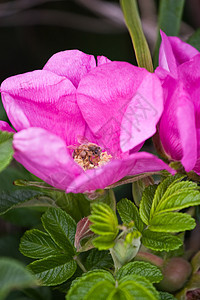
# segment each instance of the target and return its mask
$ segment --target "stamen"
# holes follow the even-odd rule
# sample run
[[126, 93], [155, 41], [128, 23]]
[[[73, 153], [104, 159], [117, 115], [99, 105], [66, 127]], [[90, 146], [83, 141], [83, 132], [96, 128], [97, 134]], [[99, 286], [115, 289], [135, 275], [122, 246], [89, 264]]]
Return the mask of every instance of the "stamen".
[[112, 156], [110, 155], [105, 151], [103, 152], [100, 146], [97, 145], [93, 143], [88, 143], [90, 142], [83, 144], [74, 149], [73, 154], [74, 161], [77, 163], [85, 170], [101, 167], [102, 166], [109, 162], [111, 160]]

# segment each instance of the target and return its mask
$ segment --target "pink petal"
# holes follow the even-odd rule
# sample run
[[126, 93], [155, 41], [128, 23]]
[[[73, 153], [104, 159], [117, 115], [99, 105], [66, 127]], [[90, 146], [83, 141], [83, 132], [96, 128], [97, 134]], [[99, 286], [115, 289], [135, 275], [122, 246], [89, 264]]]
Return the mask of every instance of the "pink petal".
[[[77, 90], [77, 101], [83, 115], [90, 129], [98, 139], [100, 145], [109, 151], [113, 155], [118, 155], [121, 153], [120, 142], [120, 131], [126, 129], [121, 129], [121, 123], [128, 106], [133, 98], [136, 94], [141, 84], [146, 77], [149, 76], [145, 88], [152, 90], [153, 84], [157, 88], [159, 97], [161, 96], [161, 91], [158, 80], [156, 79], [155, 75], [149, 73], [144, 69], [136, 67], [124, 62], [109, 62], [111, 63], [104, 64], [94, 69], [83, 78], [82, 79]], [[155, 102], [158, 107], [158, 116], [162, 106], [162, 97], [160, 98], [160, 102], [158, 105], [158, 98], [155, 90], [154, 95], [156, 98]], [[139, 143], [139, 136], [137, 139], [138, 144], [144, 140], [144, 132], [141, 132], [141, 138]], [[144, 99], [152, 101], [153, 96], [150, 92], [150, 97]], [[147, 91], [143, 92], [139, 90], [141, 94], [147, 96]], [[150, 113], [147, 118], [152, 117]]]
[[70, 80], [73, 84], [76, 88], [77, 87], [82, 77], [87, 74], [90, 70], [96, 67], [96, 63], [95, 58], [91, 55], [86, 54], [78, 50], [68, 50], [66, 51], [58, 52], [51, 57], [46, 64], [43, 69], [46, 70], [50, 71], [58, 75], [64, 76]]
[[198, 54], [199, 54], [199, 52], [198, 50], [187, 43], [182, 41], [182, 40], [177, 37], [174, 37], [172, 36], [167, 38], [169, 39], [176, 61], [176, 64], [179, 65], [190, 60], [192, 58]]
[[172, 46], [170, 42], [169, 37], [161, 30], [160, 32], [162, 40], [160, 48], [159, 57], [159, 67], [169, 72], [173, 77], [177, 78], [177, 66], [176, 59], [173, 52]]
[[105, 64], [111, 62], [111, 60], [104, 56], [97, 56], [97, 65], [99, 66], [103, 64]]
[[197, 160], [197, 161], [194, 168], [193, 169], [194, 173], [195, 171], [200, 177], [200, 156]]
[[115, 160], [110, 161], [109, 163], [101, 167], [95, 169], [89, 170], [77, 177], [68, 187], [66, 191], [67, 193], [71, 192], [76, 193], [89, 192], [93, 191], [97, 189], [103, 189], [108, 186], [116, 182], [124, 177], [128, 175], [136, 175], [141, 173], [150, 172], [156, 172], [165, 169], [174, 174], [174, 171], [167, 165], [164, 162], [153, 155], [145, 152], [137, 153], [131, 154], [128, 158]]
[[174, 160], [181, 160], [187, 172], [194, 167], [197, 157], [197, 141], [196, 132], [195, 117], [194, 106], [188, 94], [185, 90], [181, 81], [177, 83], [169, 80], [168, 83], [168, 88], [166, 92], [167, 98], [164, 111], [160, 123], [159, 133], [160, 135], [161, 141], [167, 154]]
[[148, 73], [142, 82], [137, 91], [129, 103], [125, 112], [122, 121], [121, 126], [120, 145], [123, 152], [127, 151], [135, 147], [139, 144], [143, 142], [150, 137], [156, 132], [156, 125], [159, 120], [163, 110], [163, 95], [161, 86], [160, 82], [154, 74]]
[[[192, 127], [188, 133], [189, 134], [193, 137], [194, 137], [196, 133], [197, 147], [197, 157], [199, 161], [200, 155], [200, 67], [199, 69], [200, 63], [200, 54], [198, 54], [188, 61], [183, 64], [179, 66], [179, 76], [181, 81], [183, 82], [184, 88], [187, 92], [190, 98], [190, 101], [193, 103], [194, 109], [193, 115], [195, 116], [195, 132], [193, 128]], [[187, 117], [186, 116], [187, 123], [190, 122], [191, 116], [190, 110], [188, 110]], [[196, 155], [195, 153], [194, 151], [194, 155]]]
[[161, 34], [162, 40], [160, 48], [159, 59], [159, 66], [156, 70], [156, 74], [161, 78], [165, 78], [168, 72], [170, 72], [171, 77], [177, 78], [177, 67], [185, 62], [189, 61], [192, 58], [196, 55], [199, 54], [199, 51], [190, 45], [182, 41], [177, 37], [169, 37], [161, 30]]
[[57, 188], [62, 189], [66, 189], [69, 184], [79, 175], [84, 172], [74, 161], [68, 150], [64, 141], [59, 137], [45, 130], [40, 128], [36, 128], [32, 127], [21, 131], [15, 134], [14, 137], [13, 144], [15, 152], [14, 157], [18, 161], [29, 171], [49, 184]]
[[[197, 157], [197, 137], [196, 133], [195, 116], [194, 106], [190, 99], [188, 99], [187, 95], [181, 95], [182, 97], [182, 101], [181, 105], [177, 108], [177, 117], [178, 127], [180, 134], [181, 145], [182, 145], [183, 156], [181, 161], [183, 166], [184, 166], [186, 171], [188, 172], [192, 170], [196, 163]], [[186, 120], [185, 122], [182, 120]]]
[[78, 134], [83, 136], [85, 129], [85, 122], [78, 107], [76, 100], [76, 90], [70, 81], [64, 77], [59, 76], [51, 72], [44, 70], [39, 70], [11, 77], [4, 81], [1, 86], [3, 103], [8, 116], [12, 124], [17, 131], [30, 127], [39, 127], [44, 128], [58, 135], [66, 140], [67, 144], [73, 144], [77, 142], [76, 138]]
[[11, 132], [15, 133], [15, 132], [8, 123], [4, 121], [0, 121], [0, 130], [3, 131]]

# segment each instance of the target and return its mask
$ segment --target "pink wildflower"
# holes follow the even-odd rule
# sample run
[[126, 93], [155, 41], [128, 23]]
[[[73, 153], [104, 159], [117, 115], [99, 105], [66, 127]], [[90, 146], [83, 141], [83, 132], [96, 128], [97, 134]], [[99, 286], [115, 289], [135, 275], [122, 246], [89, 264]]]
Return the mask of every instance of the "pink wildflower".
[[[11, 77], [5, 80], [1, 86], [2, 100], [9, 119], [17, 132], [14, 136], [13, 144], [15, 152], [14, 157], [31, 172], [53, 186], [69, 192], [86, 192], [100, 189], [112, 184], [125, 176], [135, 175], [140, 173], [158, 171], [162, 169], [172, 170], [165, 163], [151, 154], [143, 152], [135, 153], [141, 146], [144, 141], [155, 133], [157, 124], [163, 109], [162, 89], [159, 80], [156, 75], [124, 62], [112, 62], [104, 57], [98, 57], [98, 67], [93, 56], [75, 50], [71, 50], [58, 53], [51, 57], [43, 69]], [[88, 142], [79, 143], [80, 135], [92, 143], [89, 153], [85, 148]], [[9, 130], [2, 121], [0, 125], [2, 130]], [[95, 147], [99, 147], [96, 153]]]
[[162, 117], [159, 124], [159, 134], [164, 149], [170, 160], [181, 161], [187, 172], [193, 170], [200, 174], [200, 91], [200, 53], [194, 48], [188, 44], [183, 42], [178, 37], [167, 37], [165, 33], [161, 31], [162, 41], [160, 49], [159, 62], [159, 66], [156, 70], [156, 74], [161, 78], [164, 94], [164, 109]]

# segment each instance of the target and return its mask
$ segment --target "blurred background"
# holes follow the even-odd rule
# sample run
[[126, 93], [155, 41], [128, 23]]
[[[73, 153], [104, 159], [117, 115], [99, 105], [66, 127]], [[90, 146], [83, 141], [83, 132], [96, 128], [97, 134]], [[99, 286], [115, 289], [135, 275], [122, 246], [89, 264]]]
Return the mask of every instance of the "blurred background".
[[[135, 60], [131, 42], [124, 22], [122, 13], [119, 5], [119, 1], [115, 0], [8, 0], [0, 0], [0, 37], [1, 41], [0, 60], [0, 82], [12, 75], [42, 68], [51, 55], [59, 51], [70, 49], [78, 49], [90, 54], [107, 56], [112, 60], [118, 60], [127, 61], [134, 64]], [[139, 0], [138, 2], [142, 20], [143, 28], [152, 52], [153, 51], [157, 33], [157, 16], [159, 1], [151, 0]], [[200, 25], [200, 0], [187, 0], [185, 6], [183, 16], [183, 21], [181, 26], [180, 35], [183, 39], [187, 39]]]
[[[134, 53], [130, 37], [125, 25], [122, 12], [120, 8], [118, 0], [4, 0], [0, 0], [0, 83], [5, 79], [10, 76], [42, 68], [47, 61], [54, 53], [65, 50], [72, 49], [78, 49], [84, 52], [95, 56], [99, 55], [103, 55], [112, 60], [128, 61], [133, 64], [136, 64]], [[19, 239], [25, 229], [40, 224], [40, 218], [42, 211], [39, 209], [19, 208], [8, 212], [0, 218], [0, 256], [8, 256], [13, 257], [27, 263], [26, 258], [21, 255], [18, 250]], [[144, 32], [150, 47], [151, 52], [153, 53], [157, 36], [158, 12], [159, 0], [138, 0], [139, 9], [141, 15]], [[183, 13], [183, 19], [180, 30], [180, 37], [186, 41], [200, 26], [200, 0], [186, 0]], [[10, 183], [17, 178], [29, 179], [30, 174], [26, 173], [24, 169], [16, 163], [0, 174], [0, 189], [12, 190]], [[48, 288], [42, 288], [38, 293], [41, 299], [50, 299], [50, 296], [45, 296], [49, 292]], [[127, 198], [132, 199], [132, 189], [131, 185], [125, 186]], [[0, 120], [5, 120], [7, 119], [0, 100]], [[16, 296], [12, 293], [7, 300], [24, 299], [21, 294]], [[118, 200], [124, 195], [124, 191], [120, 188], [117, 190]], [[150, 149], [152, 144], [148, 141], [146, 146]], [[57, 294], [56, 299], [65, 299], [64, 296], [60, 298]], [[40, 299], [36, 297], [30, 299]]]

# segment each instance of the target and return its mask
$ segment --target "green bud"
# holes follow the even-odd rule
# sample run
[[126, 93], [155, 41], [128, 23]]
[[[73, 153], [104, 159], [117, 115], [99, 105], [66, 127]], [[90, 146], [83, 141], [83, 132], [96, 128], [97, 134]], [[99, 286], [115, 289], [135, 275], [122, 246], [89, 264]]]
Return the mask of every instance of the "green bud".
[[131, 261], [136, 255], [140, 247], [141, 242], [140, 241], [141, 236], [140, 232], [136, 231], [135, 231], [127, 234], [125, 238], [121, 238], [118, 240], [116, 242], [114, 246], [110, 251], [115, 265], [115, 269], [118, 270], [122, 266], [127, 263]]

